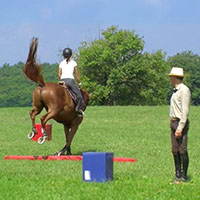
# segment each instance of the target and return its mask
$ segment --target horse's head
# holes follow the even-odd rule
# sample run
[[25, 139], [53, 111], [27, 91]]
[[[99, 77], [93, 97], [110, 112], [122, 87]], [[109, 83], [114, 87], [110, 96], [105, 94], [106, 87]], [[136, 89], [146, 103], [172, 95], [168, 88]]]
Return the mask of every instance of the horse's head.
[[83, 97], [84, 102], [83, 105], [83, 109], [85, 110], [89, 102], [91, 95], [92, 94], [87, 93], [87, 91], [81, 88], [81, 92]]

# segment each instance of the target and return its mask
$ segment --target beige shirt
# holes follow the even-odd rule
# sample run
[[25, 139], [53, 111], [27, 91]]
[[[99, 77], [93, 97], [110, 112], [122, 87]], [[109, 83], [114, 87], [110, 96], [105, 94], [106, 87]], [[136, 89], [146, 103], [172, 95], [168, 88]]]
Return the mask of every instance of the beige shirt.
[[170, 106], [170, 115], [169, 113], [170, 118], [178, 118], [180, 119], [179, 124], [177, 130], [178, 130], [182, 131], [188, 118], [189, 109], [190, 103], [191, 95], [190, 91], [188, 87], [182, 83], [175, 88], [177, 91], [173, 93], [172, 97], [171, 95]]

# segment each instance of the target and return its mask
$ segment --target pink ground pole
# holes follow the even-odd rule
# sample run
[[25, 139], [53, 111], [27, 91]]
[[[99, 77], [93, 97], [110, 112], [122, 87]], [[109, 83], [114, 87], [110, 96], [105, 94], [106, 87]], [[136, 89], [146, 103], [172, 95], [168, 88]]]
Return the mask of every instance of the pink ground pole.
[[[67, 160], [76, 161], [80, 161], [82, 160], [82, 156], [26, 156], [12, 155], [8, 155], [3, 158], [6, 160]], [[134, 158], [126, 158], [114, 157], [113, 160], [115, 162], [135, 162], [138, 161]]]

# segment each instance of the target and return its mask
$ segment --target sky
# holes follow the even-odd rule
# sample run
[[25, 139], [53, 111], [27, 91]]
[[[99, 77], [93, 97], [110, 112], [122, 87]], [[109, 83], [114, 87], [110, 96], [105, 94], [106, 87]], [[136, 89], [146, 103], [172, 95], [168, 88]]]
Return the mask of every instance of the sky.
[[87, 42], [98, 39], [100, 33], [109, 27], [114, 25], [121, 29], [133, 31], [144, 39], [144, 51], [153, 53], [161, 49], [169, 56], [189, 50], [199, 55], [200, 49], [200, 0], [30, 0], [0, 0], [0, 67], [6, 64], [14, 65], [20, 62], [25, 62], [27, 57], [31, 39], [33, 36], [39, 38], [38, 59], [41, 63], [47, 62], [51, 64], [60, 62], [59, 52], [66, 47], [70, 47], [76, 52], [81, 45], [81, 42]]

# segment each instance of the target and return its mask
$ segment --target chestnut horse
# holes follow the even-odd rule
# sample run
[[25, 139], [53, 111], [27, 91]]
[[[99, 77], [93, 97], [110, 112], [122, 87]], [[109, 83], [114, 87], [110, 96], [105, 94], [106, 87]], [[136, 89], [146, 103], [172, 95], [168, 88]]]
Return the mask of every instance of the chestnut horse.
[[[84, 118], [78, 116], [75, 110], [75, 105], [69, 93], [65, 88], [57, 83], [51, 82], [44, 82], [44, 80], [41, 72], [43, 68], [36, 62], [36, 58], [38, 43], [38, 38], [33, 38], [31, 42], [28, 57], [25, 65], [23, 71], [27, 78], [37, 83], [38, 85], [33, 93], [33, 102], [32, 109], [30, 112], [30, 117], [32, 121], [32, 132], [27, 137], [32, 138], [37, 132], [35, 125], [35, 117], [41, 112], [44, 107], [47, 112], [45, 115], [40, 118], [42, 127], [42, 131], [43, 135], [42, 137], [38, 139], [38, 143], [42, 144], [47, 138], [48, 140], [48, 135], [45, 130], [45, 124], [49, 121], [47, 120], [53, 119], [59, 123], [63, 123], [66, 140], [66, 144], [63, 149], [58, 152], [57, 155], [66, 155], [64, 154], [70, 155], [71, 153], [70, 147], [74, 136], [79, 126], [83, 119]], [[84, 101], [83, 106], [84, 110], [85, 110], [89, 100], [90, 96], [85, 90], [81, 89]]]

